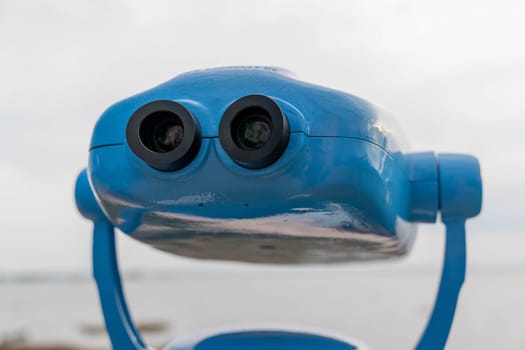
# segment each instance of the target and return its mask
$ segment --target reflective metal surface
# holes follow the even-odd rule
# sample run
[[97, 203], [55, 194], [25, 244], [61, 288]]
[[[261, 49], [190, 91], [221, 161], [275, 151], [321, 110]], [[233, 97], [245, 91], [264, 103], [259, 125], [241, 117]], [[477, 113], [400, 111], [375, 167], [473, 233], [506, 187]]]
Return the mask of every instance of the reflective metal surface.
[[[401, 147], [403, 141], [391, 120], [367, 102], [348, 94], [301, 82], [271, 69], [225, 68], [184, 74], [158, 87], [115, 104], [100, 119], [93, 134], [88, 171], [90, 182], [102, 208], [114, 225], [134, 238], [168, 252], [197, 258], [272, 263], [317, 263], [375, 259], [403, 255], [411, 248], [416, 226], [407, 222], [410, 203], [407, 164]], [[184, 105], [202, 125], [202, 145], [195, 159], [184, 168], [173, 172], [160, 172], [147, 165], [130, 151], [125, 136], [127, 122], [136, 109], [147, 103], [159, 99], [170, 99]], [[283, 155], [274, 163], [262, 169], [246, 169], [233, 162], [221, 146], [218, 136], [218, 126], [224, 112], [233, 101], [250, 94], [264, 94], [276, 101], [290, 124], [290, 141]]]

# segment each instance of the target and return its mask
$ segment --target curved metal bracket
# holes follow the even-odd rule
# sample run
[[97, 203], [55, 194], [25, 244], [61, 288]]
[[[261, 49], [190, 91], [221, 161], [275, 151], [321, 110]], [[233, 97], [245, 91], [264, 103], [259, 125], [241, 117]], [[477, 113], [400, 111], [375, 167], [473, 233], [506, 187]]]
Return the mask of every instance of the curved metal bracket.
[[[116, 251], [114, 227], [108, 221], [95, 222], [93, 241], [93, 270], [98, 289], [106, 326], [113, 348], [121, 350], [144, 350], [148, 349], [133, 323], [128, 310], [123, 291], [119, 272]], [[446, 243], [442, 274], [438, 293], [431, 317], [423, 334], [415, 350], [437, 350], [445, 347], [452, 324], [460, 291], [465, 277], [466, 259], [465, 220], [452, 220], [446, 222]]]
[[446, 236], [445, 251], [440, 285], [431, 316], [427, 324], [426, 328], [417, 345], [416, 350], [439, 350], [444, 348], [447, 341], [454, 317], [457, 304], [458, 297], [465, 278], [466, 266], [466, 245], [465, 224], [465, 220], [453, 220], [445, 222]]
[[112, 344], [113, 349], [124, 350], [144, 350], [148, 349], [132, 321], [128, 310], [123, 291], [117, 261], [114, 229], [111, 223], [107, 221], [94, 222], [93, 247], [93, 273], [98, 287], [99, 297], [104, 317], [107, 330]]

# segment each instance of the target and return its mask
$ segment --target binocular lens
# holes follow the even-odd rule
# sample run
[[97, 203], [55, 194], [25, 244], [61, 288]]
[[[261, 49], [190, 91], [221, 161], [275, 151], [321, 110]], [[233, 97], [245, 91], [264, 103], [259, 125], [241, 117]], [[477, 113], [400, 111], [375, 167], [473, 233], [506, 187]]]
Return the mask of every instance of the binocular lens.
[[235, 140], [239, 147], [245, 150], [256, 150], [262, 148], [270, 139], [272, 133], [271, 122], [270, 118], [261, 111], [248, 111], [244, 115], [239, 118], [238, 125], [234, 125], [235, 131], [232, 132], [236, 135]]
[[182, 126], [177, 124], [172, 125], [164, 125], [156, 129], [155, 134], [155, 138], [157, 142], [157, 148], [163, 151], [168, 152], [178, 147], [182, 141], [184, 134], [184, 130]]
[[181, 105], [173, 101], [160, 100], [149, 103], [138, 109], [129, 120], [126, 135], [129, 146], [136, 155], [154, 168], [164, 171], [172, 171], [177, 170], [189, 164], [197, 154], [201, 144], [200, 133], [200, 128], [197, 122], [190, 112]]
[[289, 127], [287, 119], [276, 102], [267, 96], [259, 95], [248, 95], [234, 102], [228, 107], [224, 114], [219, 127], [219, 134], [222, 147], [234, 161], [245, 168], [256, 169], [267, 167], [280, 158], [289, 143]]
[[149, 115], [142, 123], [140, 127], [139, 133], [141, 141], [147, 148], [153, 152], [162, 153], [166, 153], [174, 150], [182, 143], [184, 136], [184, 127], [180, 119], [176, 114], [166, 111], [161, 111]]

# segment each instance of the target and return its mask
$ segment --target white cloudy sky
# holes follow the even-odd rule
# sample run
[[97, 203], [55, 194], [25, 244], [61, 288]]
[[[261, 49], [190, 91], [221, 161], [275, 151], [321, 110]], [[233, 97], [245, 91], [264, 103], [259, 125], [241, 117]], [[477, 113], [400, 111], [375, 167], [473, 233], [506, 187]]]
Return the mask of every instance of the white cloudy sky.
[[[469, 225], [472, 257], [481, 261], [525, 262], [525, 234], [522, 227], [525, 193], [522, 181], [525, 166], [523, 160], [525, 115], [525, 9], [520, 1], [316, 1], [114, 1], [110, 4], [98, 1], [28, 1], [0, 0], [0, 245], [0, 271], [89, 269], [90, 224], [78, 216], [74, 207], [72, 191], [76, 175], [86, 164], [91, 129], [101, 112], [113, 102], [167, 80], [177, 74], [188, 70], [225, 65], [272, 65], [286, 67], [303, 79], [360, 95], [394, 113], [408, 136], [413, 149], [472, 153], [481, 159], [486, 194], [483, 215]], [[153, 268], [181, 262], [127, 240], [123, 242], [125, 266], [147, 266]], [[440, 229], [424, 228], [413, 255], [416, 261], [440, 254], [441, 246], [434, 246]]]

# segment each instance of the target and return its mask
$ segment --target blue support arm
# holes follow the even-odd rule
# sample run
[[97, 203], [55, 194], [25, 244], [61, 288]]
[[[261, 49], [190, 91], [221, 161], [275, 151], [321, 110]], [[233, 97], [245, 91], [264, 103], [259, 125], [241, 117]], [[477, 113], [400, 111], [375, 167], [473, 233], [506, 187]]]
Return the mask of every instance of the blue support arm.
[[[93, 270], [99, 293], [100, 300], [107, 329], [114, 349], [125, 350], [144, 350], [148, 349], [133, 323], [128, 310], [123, 291], [117, 261], [114, 229], [108, 221], [95, 222], [93, 241]], [[452, 220], [446, 222], [446, 237], [445, 254], [441, 279], [438, 293], [431, 317], [423, 334], [415, 350], [437, 350], [444, 349], [452, 325], [460, 290], [464, 281], [466, 266], [466, 253], [465, 224], [464, 220]]]
[[128, 310], [123, 291], [117, 261], [114, 229], [110, 222], [106, 221], [99, 221], [94, 223], [93, 244], [93, 273], [98, 287], [99, 297], [105, 321], [106, 326], [112, 345], [113, 349], [124, 350], [144, 350], [148, 349], [132, 321]]
[[466, 247], [465, 224], [464, 220], [453, 220], [445, 222], [446, 228], [446, 238], [444, 258], [441, 279], [438, 292], [431, 316], [428, 322], [425, 330], [415, 350], [437, 350], [444, 349], [447, 341], [454, 317], [460, 291], [465, 278], [466, 264]]

